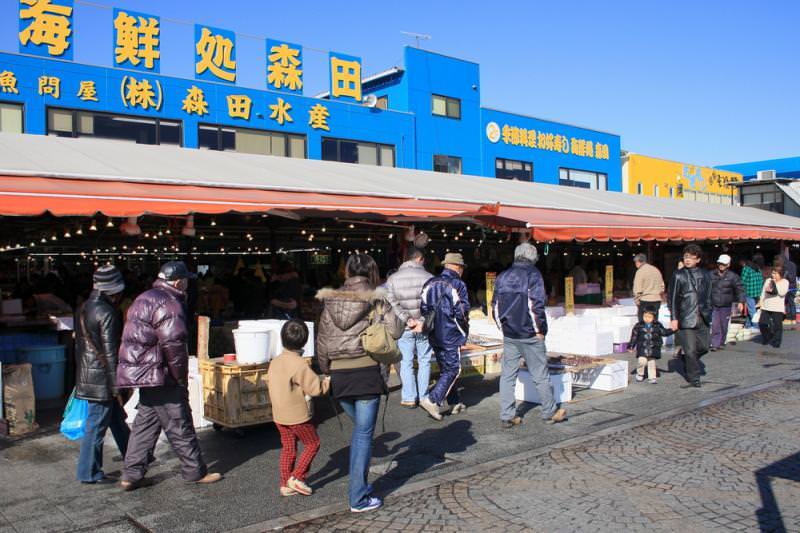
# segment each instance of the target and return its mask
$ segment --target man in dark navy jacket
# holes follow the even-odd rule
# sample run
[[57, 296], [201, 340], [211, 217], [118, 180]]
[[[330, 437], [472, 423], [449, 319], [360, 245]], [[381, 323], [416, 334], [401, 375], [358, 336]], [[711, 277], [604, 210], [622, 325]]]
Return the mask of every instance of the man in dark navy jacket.
[[523, 358], [536, 386], [540, 401], [542, 419], [555, 424], [566, 419], [566, 410], [556, 406], [550, 381], [545, 344], [547, 325], [545, 306], [546, 295], [542, 275], [535, 266], [539, 256], [535, 247], [528, 242], [516, 246], [513, 265], [499, 275], [496, 281], [492, 304], [495, 319], [504, 336], [504, 349], [500, 382], [501, 424], [503, 428], [511, 428], [522, 423], [522, 418], [516, 415], [515, 386], [521, 357]]

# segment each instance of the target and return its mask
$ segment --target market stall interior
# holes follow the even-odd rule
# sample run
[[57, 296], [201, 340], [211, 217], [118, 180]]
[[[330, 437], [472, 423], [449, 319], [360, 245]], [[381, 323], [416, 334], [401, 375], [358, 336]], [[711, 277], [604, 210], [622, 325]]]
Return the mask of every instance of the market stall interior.
[[[574, 356], [553, 363], [567, 373], [556, 374], [567, 402], [573, 385], [610, 389], [627, 386], [627, 365], [598, 358], [590, 365], [580, 357], [607, 357], [629, 332], [635, 312], [628, 297], [634, 270], [632, 254], [645, 251], [667, 278], [678, 263], [680, 247], [686, 241], [700, 242], [710, 257], [723, 251], [739, 259], [760, 250], [768, 262], [786, 242], [800, 240], [800, 223], [794, 218], [749, 208], [704, 205], [700, 212], [692, 202], [644, 198], [623, 194], [413, 170], [287, 158], [22, 135], [0, 135], [0, 262], [2, 266], [3, 313], [0, 317], [0, 353], [5, 363], [31, 362], [38, 400], [59, 403], [69, 391], [74, 374], [71, 334], [73, 312], [91, 289], [91, 272], [102, 263], [115, 263], [124, 273], [127, 286], [123, 308], [151, 284], [160, 264], [171, 259], [184, 259], [201, 277], [189, 290], [189, 314], [211, 316], [210, 356], [221, 356], [236, 349], [228, 331], [258, 318], [280, 320], [297, 313], [312, 326], [319, 312], [314, 295], [319, 287], [340, 284], [346, 256], [361, 251], [374, 256], [384, 278], [400, 265], [405, 248], [424, 233], [429, 269], [437, 272], [440, 260], [448, 251], [462, 251], [467, 261], [465, 279], [471, 295], [473, 333], [464, 368], [478, 373], [497, 371], [502, 339], [485, 314], [491, 276], [511, 263], [514, 246], [526, 238], [538, 244], [553, 324], [548, 340], [549, 351]], [[574, 288], [575, 309], [564, 309], [565, 276], [583, 271]], [[204, 376], [202, 390], [196, 391], [200, 412], [217, 391]], [[522, 375], [518, 397], [531, 399]]]

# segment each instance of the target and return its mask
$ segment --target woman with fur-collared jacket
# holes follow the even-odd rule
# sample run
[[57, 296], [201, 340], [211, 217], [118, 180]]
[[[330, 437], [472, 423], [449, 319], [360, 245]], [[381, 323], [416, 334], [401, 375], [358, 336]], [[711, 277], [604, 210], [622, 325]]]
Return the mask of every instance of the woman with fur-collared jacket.
[[352, 254], [346, 264], [346, 279], [341, 289], [321, 289], [316, 296], [324, 303], [316, 340], [316, 353], [321, 371], [331, 376], [331, 393], [354, 423], [350, 449], [349, 480], [349, 501], [352, 512], [363, 512], [380, 508], [382, 500], [371, 495], [372, 488], [367, 479], [372, 449], [372, 442], [381, 396], [387, 392], [380, 366], [364, 349], [361, 343], [361, 335], [367, 329], [376, 307], [394, 338], [399, 338], [403, 331], [403, 324], [395, 315], [385, 298], [385, 291], [376, 288], [379, 281], [377, 263], [367, 254]]

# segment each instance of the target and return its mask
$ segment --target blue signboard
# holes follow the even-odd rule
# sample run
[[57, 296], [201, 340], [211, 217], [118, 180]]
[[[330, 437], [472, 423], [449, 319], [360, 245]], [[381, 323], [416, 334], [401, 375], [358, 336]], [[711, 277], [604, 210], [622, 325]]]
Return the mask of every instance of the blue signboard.
[[298, 94], [303, 94], [303, 62], [302, 47], [296, 44], [270, 39], [266, 39], [267, 76], [267, 89]]
[[358, 57], [332, 52], [329, 55], [330, 87], [330, 97], [333, 99], [340, 99], [352, 101], [360, 103], [362, 99], [362, 91], [361, 82], [362, 78], [361, 59]]
[[19, 9], [19, 49], [21, 53], [72, 60], [73, 56], [73, 0], [20, 0]]
[[236, 83], [236, 36], [234, 32], [208, 26], [195, 24], [195, 78], [204, 80]]
[[114, 43], [112, 64], [118, 67], [159, 73], [161, 52], [160, 45], [160, 17], [126, 10], [113, 9], [113, 27]]

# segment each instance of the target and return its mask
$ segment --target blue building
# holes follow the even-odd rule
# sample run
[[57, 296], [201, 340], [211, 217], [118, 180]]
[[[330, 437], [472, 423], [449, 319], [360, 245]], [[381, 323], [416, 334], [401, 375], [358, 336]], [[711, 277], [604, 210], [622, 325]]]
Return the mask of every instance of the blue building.
[[160, 72], [161, 48], [158, 16], [114, 9], [106, 14], [113, 42], [95, 44], [107, 48], [110, 66], [90, 66], [73, 61], [75, 32], [53, 32], [54, 25], [42, 25], [39, 16], [60, 17], [60, 28], [70, 28], [86, 7], [69, 0], [53, 0], [19, 8], [19, 50], [0, 52], [0, 130], [61, 136], [110, 138], [140, 143], [178, 145], [192, 149], [233, 150], [243, 152], [441, 171], [605, 190], [621, 191], [620, 136], [481, 107], [479, 64], [411, 47], [405, 49], [403, 65], [369, 77], [362, 76], [360, 58], [331, 52], [329, 58], [330, 91], [315, 97], [303, 95], [303, 51], [300, 45], [265, 38], [264, 57], [266, 90], [237, 86], [236, 33], [195, 24], [194, 41], [178, 44], [195, 53], [195, 79], [171, 77]]
[[716, 168], [737, 172], [742, 174], [745, 181], [758, 178], [758, 172], [768, 172], [768, 175], [762, 174], [762, 179], [782, 178], [791, 179], [800, 179], [800, 157], [784, 158], [731, 164], [721, 165]]

